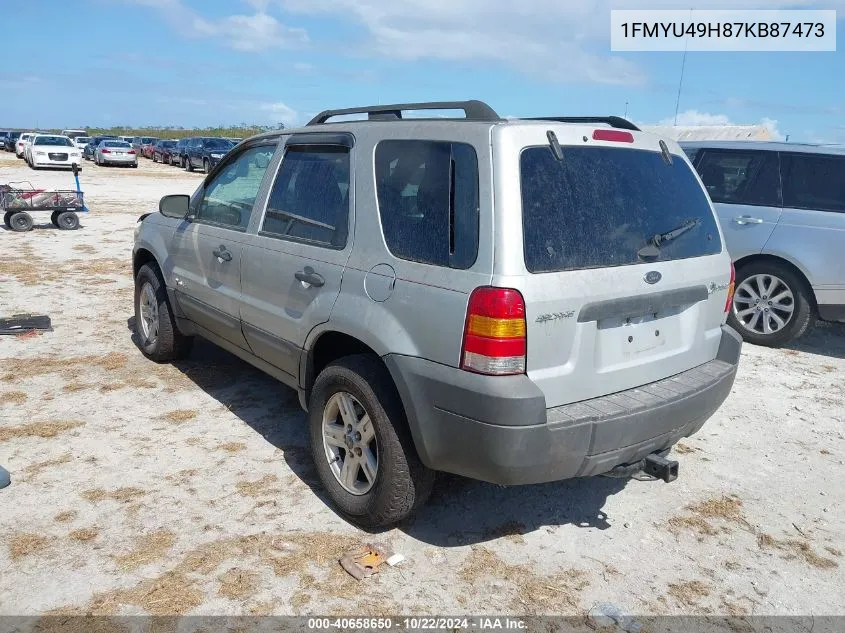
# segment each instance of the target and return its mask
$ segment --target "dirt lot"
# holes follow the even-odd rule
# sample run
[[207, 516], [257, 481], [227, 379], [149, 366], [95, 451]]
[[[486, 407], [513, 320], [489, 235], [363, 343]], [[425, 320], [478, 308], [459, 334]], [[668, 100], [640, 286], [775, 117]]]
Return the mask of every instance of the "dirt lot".
[[[86, 166], [81, 178], [91, 211], [77, 232], [56, 231], [44, 215], [27, 235], [0, 229], [0, 314], [39, 312], [51, 314], [55, 331], [34, 338], [0, 338], [0, 463], [12, 472], [13, 484], [0, 493], [0, 614], [78, 613], [113, 614], [304, 614], [583, 613], [597, 602], [612, 602], [633, 613], [843, 614], [845, 509], [845, 326], [823, 326], [791, 349], [773, 350], [746, 346], [733, 395], [700, 434], [676, 446], [682, 477], [672, 484], [599, 478], [520, 488], [506, 488], [442, 476], [430, 503], [411, 524], [373, 537], [346, 524], [324, 502], [310, 461], [304, 419], [293, 392], [222, 351], [200, 343], [189, 360], [174, 366], [148, 363], [131, 343], [128, 322], [133, 313], [130, 257], [135, 219], [166, 193], [191, 192], [202, 177], [142, 160], [138, 170]], [[390, 544], [409, 560], [359, 585], [336, 562], [347, 548], [372, 537]], [[33, 172], [10, 154], [0, 152], [0, 183], [27, 179], [42, 187], [69, 186], [69, 173]]]

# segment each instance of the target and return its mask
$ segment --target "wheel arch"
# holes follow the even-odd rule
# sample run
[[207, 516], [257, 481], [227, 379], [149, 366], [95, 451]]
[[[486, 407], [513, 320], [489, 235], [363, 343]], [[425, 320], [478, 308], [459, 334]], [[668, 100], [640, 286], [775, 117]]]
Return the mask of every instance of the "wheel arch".
[[352, 355], [370, 355], [383, 364], [381, 357], [373, 347], [354, 335], [337, 329], [327, 329], [314, 334], [301, 358], [300, 365], [300, 384], [302, 388], [300, 392], [303, 408], [307, 409], [307, 405], [314, 382], [321, 371], [332, 362], [344, 357]]
[[783, 256], [771, 254], [752, 254], [735, 261], [734, 265], [737, 270], [749, 265], [759, 263], [774, 263], [782, 265], [790, 269], [805, 285], [814, 309], [817, 309], [817, 303], [813, 287], [806, 273], [799, 264]]

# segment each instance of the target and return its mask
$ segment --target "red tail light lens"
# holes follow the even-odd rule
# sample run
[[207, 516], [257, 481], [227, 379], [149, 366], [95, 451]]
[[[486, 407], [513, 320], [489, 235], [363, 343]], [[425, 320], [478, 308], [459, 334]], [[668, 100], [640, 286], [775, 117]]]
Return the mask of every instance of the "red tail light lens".
[[730, 279], [727, 298], [724, 311], [727, 313], [729, 312], [732, 302], [735, 290], [735, 267], [731, 261], [730, 268]]
[[461, 368], [467, 371], [489, 375], [511, 375], [525, 373], [526, 363], [526, 333], [525, 304], [521, 293], [514, 289], [491, 287], [477, 287], [471, 295], [468, 304], [462, 352]]
[[595, 129], [592, 135], [593, 140], [599, 140], [616, 142], [634, 143], [634, 137], [630, 132], [612, 129]]
[[136, 154], [136, 151], [134, 150], [130, 150], [129, 149], [128, 154], [132, 154], [132, 155]]
[[102, 149], [100, 150], [102, 154], [110, 154], [111, 152], [110, 150], [106, 149]]

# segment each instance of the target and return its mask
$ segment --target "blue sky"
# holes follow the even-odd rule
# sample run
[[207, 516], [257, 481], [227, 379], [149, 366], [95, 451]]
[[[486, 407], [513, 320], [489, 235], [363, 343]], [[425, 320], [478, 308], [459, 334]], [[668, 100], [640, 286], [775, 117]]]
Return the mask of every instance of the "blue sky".
[[[0, 50], [0, 127], [69, 127], [85, 125], [205, 125], [248, 123], [302, 123], [320, 109], [376, 103], [474, 98], [488, 101], [501, 115], [624, 114], [641, 123], [656, 123], [673, 117], [682, 53], [611, 53], [609, 42], [609, 8], [678, 8], [673, 0], [435, 0], [4, 0], [4, 41]], [[678, 123], [767, 123], [779, 135], [798, 141], [845, 142], [845, 52], [840, 44], [836, 53], [688, 53]], [[838, 31], [845, 31], [845, 2], [713, 0], [693, 5], [697, 8], [831, 8], [839, 10]], [[54, 36], [56, 46], [43, 44]]]

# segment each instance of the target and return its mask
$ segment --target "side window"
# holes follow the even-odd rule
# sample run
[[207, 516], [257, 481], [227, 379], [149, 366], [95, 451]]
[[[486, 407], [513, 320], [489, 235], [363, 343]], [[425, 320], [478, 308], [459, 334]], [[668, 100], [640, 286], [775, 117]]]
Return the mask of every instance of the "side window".
[[840, 212], [845, 212], [845, 156], [781, 153], [784, 188], [784, 206], [793, 208]]
[[777, 152], [767, 151], [741, 151], [709, 149], [702, 150], [697, 169], [713, 202], [765, 206], [780, 206], [781, 202]]
[[464, 269], [471, 267], [477, 258], [479, 201], [477, 156], [473, 147], [469, 144], [432, 141], [389, 140], [380, 142], [375, 151], [375, 171], [380, 217], [385, 241], [391, 253], [398, 258], [445, 267]]
[[198, 209], [197, 218], [212, 223], [225, 225], [242, 230], [246, 229], [249, 223], [252, 209], [266, 169], [275, 150], [275, 146], [264, 145], [251, 148], [241, 153], [224, 167], [205, 188]]
[[692, 164], [695, 164], [696, 157], [700, 151], [699, 148], [690, 148], [682, 147], [683, 150]]
[[350, 174], [350, 161], [349, 148], [335, 145], [300, 145], [287, 148], [271, 191], [265, 216], [261, 230], [262, 234], [300, 241], [304, 241], [342, 250], [346, 245], [348, 230]]

